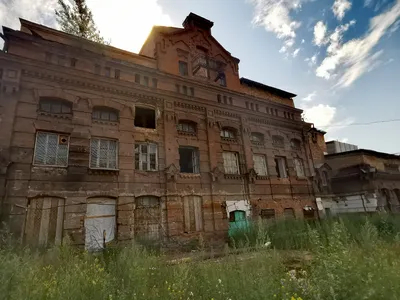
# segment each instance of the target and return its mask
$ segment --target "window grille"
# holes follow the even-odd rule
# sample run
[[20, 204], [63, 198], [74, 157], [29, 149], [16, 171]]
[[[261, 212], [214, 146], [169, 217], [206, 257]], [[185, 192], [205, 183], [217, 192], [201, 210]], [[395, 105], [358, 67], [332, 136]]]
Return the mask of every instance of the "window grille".
[[157, 145], [158, 144], [150, 143], [137, 143], [135, 146], [135, 169], [137, 170], [148, 171], [156, 171], [158, 168]]
[[42, 165], [57, 166], [66, 167], [68, 164], [69, 137], [65, 135], [62, 135], [54, 133], [42, 132], [38, 132], [36, 135], [35, 151], [34, 156], [34, 164], [38, 165]]
[[224, 169], [226, 174], [240, 174], [239, 168], [239, 164], [238, 153], [234, 152], [223, 152]]
[[90, 165], [90, 168], [97, 169], [103, 169], [116, 170], [118, 165], [118, 155], [117, 157], [118, 149], [118, 145], [116, 140], [93, 138], [95, 139], [91, 139]]
[[297, 176], [298, 177], [305, 177], [304, 167], [303, 160], [299, 158], [295, 158], [294, 161], [295, 168]]
[[254, 156], [253, 154], [254, 168], [255, 172], [260, 176], [267, 176], [268, 174], [266, 162], [266, 159], [264, 155], [259, 155], [255, 154]]
[[115, 110], [110, 108], [104, 107], [96, 107], [93, 109], [92, 118], [95, 120], [107, 121], [114, 122], [118, 122], [118, 111]]

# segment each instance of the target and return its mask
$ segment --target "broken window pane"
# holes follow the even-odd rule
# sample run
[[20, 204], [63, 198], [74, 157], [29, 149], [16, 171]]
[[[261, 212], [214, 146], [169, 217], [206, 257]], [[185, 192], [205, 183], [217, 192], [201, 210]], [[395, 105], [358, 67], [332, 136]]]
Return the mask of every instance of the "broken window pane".
[[276, 171], [279, 178], [287, 178], [287, 173], [286, 158], [284, 157], [275, 157]]
[[136, 143], [135, 148], [135, 167], [137, 170], [148, 171], [154, 171], [158, 169], [157, 145], [158, 144], [150, 143]]
[[191, 147], [179, 147], [180, 163], [180, 172], [185, 173], [199, 173], [199, 153], [197, 148]]
[[136, 107], [135, 112], [135, 118], [134, 123], [135, 127], [141, 127], [145, 128], [154, 129], [156, 128], [156, 124], [155, 111], [154, 109], [140, 107]]

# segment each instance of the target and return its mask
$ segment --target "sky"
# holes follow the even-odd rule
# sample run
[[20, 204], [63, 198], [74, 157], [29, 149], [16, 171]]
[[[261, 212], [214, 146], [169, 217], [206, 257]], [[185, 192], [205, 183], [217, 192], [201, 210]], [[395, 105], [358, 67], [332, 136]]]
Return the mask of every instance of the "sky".
[[[400, 0], [112, 0], [86, 0], [101, 33], [113, 46], [137, 53], [154, 25], [179, 26], [191, 11], [214, 22], [212, 34], [232, 55], [240, 59], [239, 70], [241, 76], [297, 94], [295, 106], [304, 110], [304, 119], [326, 132], [325, 141], [337, 140], [357, 145], [362, 148], [391, 153], [400, 153]], [[58, 28], [53, 11], [57, 6], [57, 0], [0, 0], [0, 25], [18, 29], [20, 17], [52, 27]]]

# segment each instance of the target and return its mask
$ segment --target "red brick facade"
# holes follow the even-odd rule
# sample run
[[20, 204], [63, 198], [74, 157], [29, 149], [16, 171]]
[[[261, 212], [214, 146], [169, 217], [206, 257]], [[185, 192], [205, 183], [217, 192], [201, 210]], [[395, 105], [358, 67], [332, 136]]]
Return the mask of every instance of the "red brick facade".
[[[263, 209], [274, 209], [276, 217], [284, 213], [284, 209], [292, 208], [297, 218], [303, 217], [303, 207], [315, 207], [312, 185], [307, 178], [313, 174], [313, 159], [321, 158], [321, 148], [313, 147], [310, 125], [301, 120], [301, 111], [293, 106], [293, 94], [239, 78], [238, 61], [211, 36], [211, 22], [191, 14], [184, 23], [184, 28], [155, 27], [139, 54], [131, 53], [108, 46], [103, 46], [23, 20], [20, 32], [4, 28], [5, 51], [0, 53], [0, 190], [2, 219], [8, 223], [13, 232], [27, 241], [38, 231], [49, 230], [39, 234], [42, 242], [69, 236], [73, 243], [83, 245], [85, 241], [85, 221], [89, 220], [88, 205], [94, 199], [111, 199], [115, 204], [116, 240], [132, 240], [140, 231], [153, 230], [156, 237], [165, 242], [182, 241], [203, 234], [207, 240], [219, 240], [226, 236], [229, 222], [225, 201], [245, 200], [251, 204], [250, 216], [258, 217]], [[57, 140], [55, 148], [68, 150], [66, 165], [61, 165], [58, 155], [53, 165], [38, 158], [39, 132], [56, 134]], [[101, 155], [94, 153], [97, 138], [115, 141], [117, 156], [116, 167], [101, 167]], [[155, 129], [143, 128], [135, 125], [143, 108], [155, 113]], [[223, 156], [223, 152], [236, 152], [239, 174], [227, 174]], [[94, 110], [104, 107], [119, 114], [117, 120], [95, 118]], [[265, 157], [267, 174], [257, 175], [253, 160], [254, 153]], [[279, 178], [275, 160], [276, 156], [285, 158], [287, 166], [287, 178]], [[63, 100], [67, 108], [55, 111], [44, 104], [46, 99]], [[192, 162], [184, 161], [180, 148], [194, 149]], [[188, 124], [193, 124], [194, 131], [179, 130], [178, 124], [183, 120]], [[304, 168], [304, 176], [297, 176], [295, 162], [302, 160]], [[221, 138], [221, 129], [229, 128], [235, 136]], [[181, 172], [183, 164], [187, 163], [195, 172]], [[179, 60], [187, 67], [187, 75], [180, 73]], [[156, 144], [156, 153], [151, 155], [150, 144]], [[92, 164], [97, 154], [100, 159], [94, 169]], [[255, 132], [261, 140], [251, 139]], [[278, 135], [284, 143], [274, 142]], [[224, 79], [216, 80], [223, 70]], [[54, 135], [49, 135], [46, 146]], [[106, 151], [100, 145], [98, 151]], [[140, 211], [149, 205], [151, 209]]]

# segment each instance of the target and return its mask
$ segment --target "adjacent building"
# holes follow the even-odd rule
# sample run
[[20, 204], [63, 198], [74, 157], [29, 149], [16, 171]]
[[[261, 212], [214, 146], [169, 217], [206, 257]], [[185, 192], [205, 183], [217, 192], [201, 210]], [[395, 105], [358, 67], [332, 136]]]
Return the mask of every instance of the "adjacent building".
[[226, 238], [229, 227], [246, 218], [302, 217], [317, 218], [313, 178], [321, 178], [313, 170], [324, 163], [323, 133], [301, 119], [302, 112], [293, 105], [294, 94], [239, 76], [239, 61], [211, 35], [212, 22], [192, 13], [184, 20], [182, 28], [155, 26], [138, 54], [99, 44], [21, 19], [21, 30], [3, 27], [4, 50], [0, 52], [0, 179], [1, 219], [25, 242], [42, 245], [60, 243], [66, 236], [75, 244], [91, 249], [102, 248], [105, 243], [115, 240], [120, 242], [134, 239], [155, 240], [167, 245], [179, 246], [202, 235], [207, 242], [218, 242]]

